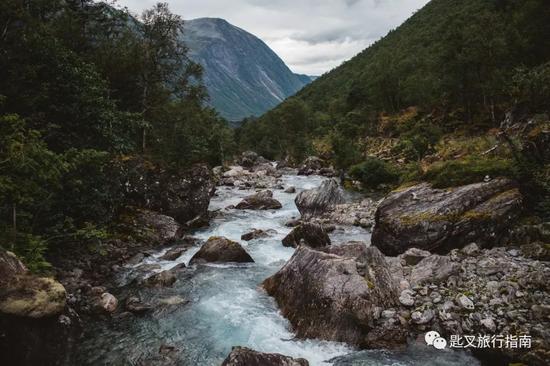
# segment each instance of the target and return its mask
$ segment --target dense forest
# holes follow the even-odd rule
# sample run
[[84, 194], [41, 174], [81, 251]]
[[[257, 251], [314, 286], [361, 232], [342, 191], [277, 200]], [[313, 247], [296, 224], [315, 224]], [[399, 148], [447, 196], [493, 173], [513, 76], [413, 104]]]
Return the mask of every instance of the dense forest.
[[[247, 121], [238, 132], [239, 144], [245, 149], [252, 149], [270, 158], [286, 158], [297, 162], [313, 154], [329, 159], [340, 169], [370, 188], [382, 184], [395, 185], [417, 180], [429, 180], [440, 186], [449, 186], [481, 180], [486, 176], [507, 175], [516, 177], [526, 184], [526, 191], [536, 192], [532, 198], [541, 214], [548, 215], [550, 170], [544, 144], [531, 141], [546, 139], [536, 133], [548, 130], [548, 114], [550, 106], [550, 8], [545, 0], [466, 0], [462, 1], [433, 0], [398, 28], [346, 63], [324, 75], [257, 121]], [[534, 151], [524, 145], [537, 146]]]
[[232, 132], [213, 110], [203, 107], [206, 94], [201, 84], [201, 67], [187, 59], [187, 49], [178, 36], [182, 29], [182, 18], [171, 13], [166, 4], [158, 4], [136, 19], [123, 10], [92, 1], [48, 0], [6, 0], [0, 4], [0, 237], [1, 245], [23, 257], [32, 269], [39, 270], [48, 267], [43, 255], [48, 248], [81, 245], [110, 235], [110, 223], [125, 207], [122, 193], [124, 180], [122, 163], [137, 157], [163, 169], [183, 169], [197, 162], [219, 164], [232, 147]]

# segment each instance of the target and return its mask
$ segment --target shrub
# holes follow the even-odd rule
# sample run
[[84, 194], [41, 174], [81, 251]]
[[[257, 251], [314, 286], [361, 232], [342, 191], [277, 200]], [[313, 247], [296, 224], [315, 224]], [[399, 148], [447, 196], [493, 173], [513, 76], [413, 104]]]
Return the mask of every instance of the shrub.
[[368, 158], [367, 160], [351, 167], [349, 173], [351, 177], [360, 181], [366, 188], [376, 188], [382, 184], [394, 184], [398, 182], [399, 178], [399, 174], [388, 163], [376, 158]]
[[409, 159], [421, 160], [425, 156], [435, 151], [434, 147], [442, 136], [442, 132], [440, 128], [428, 120], [421, 120], [416, 122], [413, 126], [405, 126], [401, 128], [406, 130], [401, 134], [400, 138], [401, 142], [396, 147], [396, 151], [401, 153]]
[[479, 182], [483, 181], [486, 176], [493, 178], [498, 176], [515, 177], [517, 173], [515, 165], [511, 160], [494, 158], [487, 158], [471, 157], [464, 160], [458, 160], [446, 161], [433, 164], [424, 175], [423, 179], [432, 183], [435, 188], [443, 188], [468, 184]]

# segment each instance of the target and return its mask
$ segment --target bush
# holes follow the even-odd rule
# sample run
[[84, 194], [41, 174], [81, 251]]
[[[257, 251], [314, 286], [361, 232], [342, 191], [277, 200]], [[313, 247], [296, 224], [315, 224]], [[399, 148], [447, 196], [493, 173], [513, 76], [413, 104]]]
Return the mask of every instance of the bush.
[[351, 167], [349, 171], [350, 176], [355, 179], [360, 181], [366, 188], [376, 188], [382, 184], [394, 184], [398, 182], [399, 178], [399, 174], [388, 163], [376, 158], [368, 158], [367, 160]]
[[396, 151], [401, 153], [409, 159], [420, 160], [427, 155], [435, 151], [434, 147], [442, 136], [442, 132], [439, 127], [427, 120], [421, 120], [416, 122], [413, 126], [406, 126], [407, 130], [400, 135], [401, 142], [396, 147]]
[[510, 160], [494, 158], [481, 158], [471, 157], [465, 160], [455, 160], [442, 162], [433, 164], [422, 178], [432, 183], [435, 188], [443, 188], [464, 185], [483, 181], [486, 176], [493, 178], [499, 176], [504, 176], [514, 178], [517, 174], [517, 170], [513, 162]]
[[46, 272], [51, 269], [51, 264], [47, 262], [44, 256], [47, 250], [48, 246], [47, 242], [42, 237], [24, 233], [20, 233], [17, 237], [17, 241], [14, 248], [4, 248], [9, 250], [13, 250], [17, 256], [19, 256], [30, 271], [34, 273], [39, 273]]

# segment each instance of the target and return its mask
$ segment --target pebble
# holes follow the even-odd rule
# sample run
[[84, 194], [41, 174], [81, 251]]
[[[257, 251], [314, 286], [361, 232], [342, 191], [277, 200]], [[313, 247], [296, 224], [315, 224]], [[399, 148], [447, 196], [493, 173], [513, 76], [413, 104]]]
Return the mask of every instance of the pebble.
[[477, 244], [475, 243], [470, 243], [461, 250], [463, 254], [470, 256], [471, 256], [479, 252], [479, 248]]
[[473, 302], [470, 298], [463, 294], [461, 295], [459, 295], [456, 299], [458, 305], [464, 309], [471, 310], [473, 310], [475, 307]]
[[433, 303], [436, 304], [442, 301], [442, 297], [439, 293], [434, 291], [430, 295], [431, 298]]
[[418, 311], [412, 312], [411, 317], [412, 321], [416, 324], [426, 324], [430, 322], [434, 317], [434, 311], [430, 309], [427, 309], [422, 312]]
[[414, 304], [414, 296], [413, 298], [414, 292], [410, 290], [405, 290], [403, 291], [402, 291], [400, 296], [399, 299], [400, 303], [404, 305], [405, 306], [413, 306]]

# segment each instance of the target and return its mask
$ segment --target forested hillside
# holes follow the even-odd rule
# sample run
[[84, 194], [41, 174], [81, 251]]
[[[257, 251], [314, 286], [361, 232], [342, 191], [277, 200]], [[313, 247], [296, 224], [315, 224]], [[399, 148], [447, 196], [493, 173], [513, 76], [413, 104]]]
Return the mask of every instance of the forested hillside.
[[[537, 134], [547, 135], [550, 103], [550, 8], [544, 0], [517, 1], [513, 0], [433, 0], [402, 25], [349, 61], [321, 77], [256, 122], [249, 122], [238, 132], [241, 147], [253, 149], [266, 156], [300, 161], [307, 155], [316, 154], [331, 160], [339, 168], [368, 185], [383, 183], [399, 184], [416, 179], [438, 181], [440, 185], [449, 185], [482, 179], [486, 176], [519, 174], [525, 164], [542, 163], [544, 159], [535, 157], [522, 148], [525, 139], [544, 139]], [[550, 176], [547, 165], [532, 168], [543, 182]], [[525, 128], [530, 129], [535, 124], [539, 127], [527, 138]], [[453, 180], [449, 174], [458, 170], [462, 178]], [[371, 171], [382, 171], [378, 177], [368, 177]], [[500, 127], [518, 127], [511, 130], [491, 130]], [[544, 151], [543, 145], [538, 145], [537, 157]]]
[[45, 250], [73, 246], [86, 246], [112, 234], [110, 225], [128, 204], [124, 194], [128, 189], [123, 164], [129, 160], [138, 159], [148, 166], [163, 171], [183, 169], [197, 162], [219, 164], [231, 147], [232, 132], [215, 112], [202, 106], [206, 94], [200, 83], [201, 67], [188, 59], [186, 47], [178, 39], [182, 27], [181, 19], [170, 12], [166, 5], [160, 4], [145, 12], [136, 24], [126, 13], [92, 1], [49, 0], [45, 1], [6, 0], [0, 6], [0, 245], [21, 255], [33, 269], [40, 269], [47, 265], [42, 258]]

